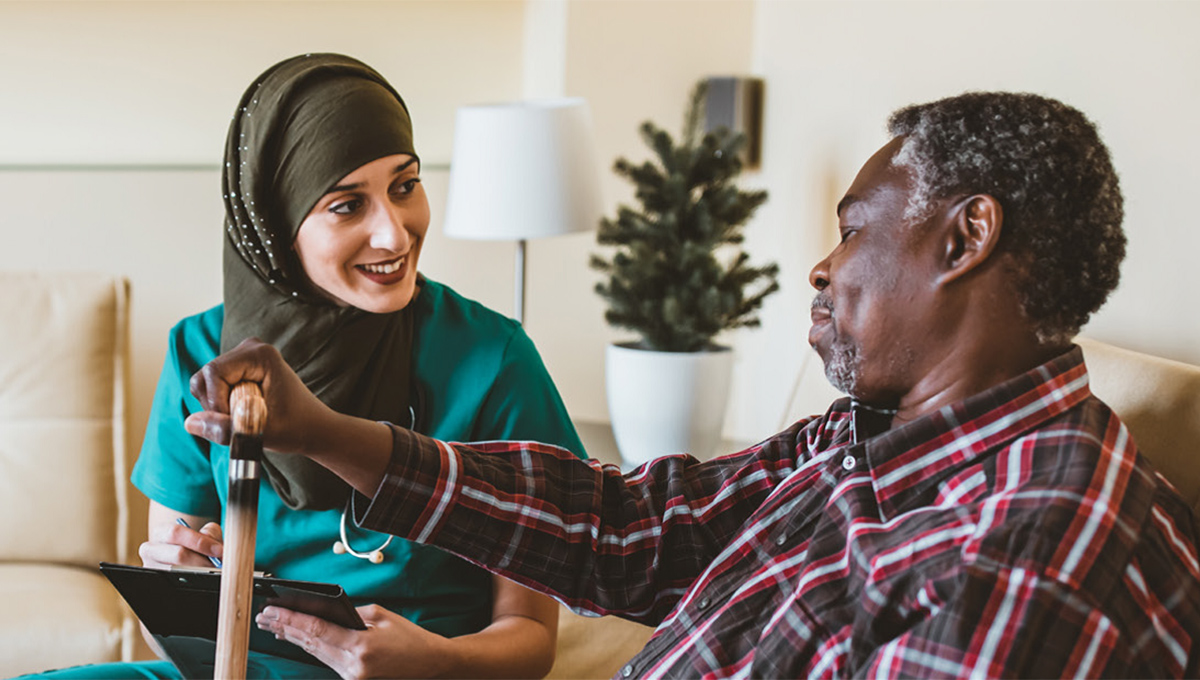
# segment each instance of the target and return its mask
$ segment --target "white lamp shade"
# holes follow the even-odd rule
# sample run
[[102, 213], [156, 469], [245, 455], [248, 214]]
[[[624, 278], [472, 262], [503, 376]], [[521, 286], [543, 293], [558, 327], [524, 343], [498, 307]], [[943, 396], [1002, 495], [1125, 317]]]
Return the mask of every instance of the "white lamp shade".
[[576, 98], [462, 107], [457, 114], [444, 226], [447, 236], [469, 239], [500, 240], [530, 239], [596, 228], [600, 218], [599, 173], [590, 109], [583, 99]]

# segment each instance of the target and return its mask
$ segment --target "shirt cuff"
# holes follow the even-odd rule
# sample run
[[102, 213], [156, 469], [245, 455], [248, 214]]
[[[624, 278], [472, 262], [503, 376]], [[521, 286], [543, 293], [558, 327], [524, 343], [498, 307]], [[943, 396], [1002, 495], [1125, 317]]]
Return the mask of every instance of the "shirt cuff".
[[444, 478], [444, 472], [449, 466], [449, 446], [436, 440], [390, 423], [385, 423], [392, 429], [393, 445], [392, 453], [379, 485], [371, 499], [359, 498], [370, 502], [355, 504], [354, 522], [363, 528], [393, 534], [410, 540], [427, 541], [446, 514], [438, 510], [451, 507], [459, 488]]

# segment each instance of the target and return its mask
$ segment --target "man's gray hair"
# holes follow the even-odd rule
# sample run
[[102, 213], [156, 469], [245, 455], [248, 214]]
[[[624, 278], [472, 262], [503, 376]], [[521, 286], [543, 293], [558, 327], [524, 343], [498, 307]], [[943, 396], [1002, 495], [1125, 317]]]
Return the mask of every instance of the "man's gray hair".
[[998, 200], [1004, 211], [998, 251], [1012, 253], [1018, 264], [1017, 290], [1024, 310], [1044, 342], [1062, 343], [1071, 339], [1116, 288], [1127, 239], [1122, 231], [1123, 199], [1109, 153], [1093, 124], [1079, 111], [1056, 100], [1032, 94], [974, 92], [897, 110], [888, 121], [889, 133], [904, 140], [892, 163], [907, 167], [913, 174], [915, 190], [906, 213], [915, 221], [929, 216], [940, 199], [986, 193]]

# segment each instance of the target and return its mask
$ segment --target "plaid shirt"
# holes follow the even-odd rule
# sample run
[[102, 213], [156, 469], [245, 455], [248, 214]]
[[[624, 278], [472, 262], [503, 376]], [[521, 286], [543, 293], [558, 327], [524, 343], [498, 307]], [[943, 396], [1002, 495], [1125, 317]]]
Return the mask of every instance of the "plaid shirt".
[[1192, 512], [1142, 457], [1118, 418], [1090, 392], [1081, 352], [1075, 349], [1024, 375], [909, 423], [888, 430], [891, 418], [841, 398], [822, 416], [804, 420], [746, 451], [706, 462], [671, 455], [623, 476], [620, 470], [536, 443], [445, 444], [394, 427], [396, 445], [387, 475], [362, 519], [363, 524], [443, 547], [581, 611], [616, 615], [659, 626], [648, 644], [621, 673], [650, 677], [1014, 676], [1161, 677], [1200, 674], [1200, 577]]

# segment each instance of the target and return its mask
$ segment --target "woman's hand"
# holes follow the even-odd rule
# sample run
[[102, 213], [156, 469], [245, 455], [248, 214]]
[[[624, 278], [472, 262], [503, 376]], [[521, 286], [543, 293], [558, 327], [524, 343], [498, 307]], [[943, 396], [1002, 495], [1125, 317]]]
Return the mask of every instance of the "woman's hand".
[[[213, 567], [209, 557], [221, 558], [223, 549], [221, 528], [217, 523], [201, 517], [181, 514], [152, 501], [148, 517], [148, 540], [139, 546], [138, 552], [144, 566], [165, 569], [175, 566]], [[176, 522], [176, 518], [183, 518], [191, 526], [199, 529], [184, 527]]]
[[344, 678], [385, 677], [455, 677], [486, 678], [543, 677], [553, 665], [557, 631], [559, 605], [549, 598], [494, 575], [492, 624], [475, 633], [449, 638], [432, 633], [394, 613], [376, 605], [356, 608], [368, 628], [364, 631], [349, 630], [316, 617], [273, 606], [265, 608], [256, 619], [258, 627], [299, 646], [331, 667]]
[[263, 438], [264, 447], [281, 452], [308, 453], [306, 445], [318, 440], [334, 413], [314, 396], [273, 346], [251, 338], [207, 364], [190, 379], [190, 388], [205, 410], [188, 416], [184, 426], [188, 432], [219, 444], [228, 444], [232, 435], [232, 420], [229, 414], [229, 400], [232, 387], [239, 382], [249, 381], [261, 384], [268, 412]]
[[440, 677], [445, 671], [449, 655], [446, 648], [447, 639], [433, 633], [378, 605], [368, 605], [356, 608], [368, 629], [360, 631], [344, 628], [321, 618], [274, 606], [268, 606], [255, 618], [258, 627], [300, 647], [333, 669], [343, 678], [395, 677], [400, 678]]

